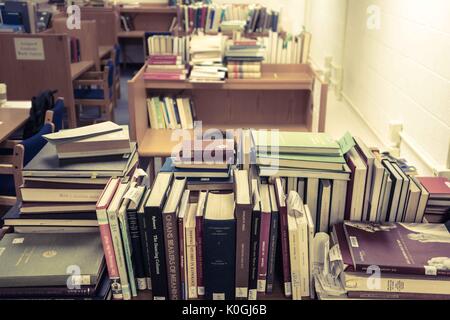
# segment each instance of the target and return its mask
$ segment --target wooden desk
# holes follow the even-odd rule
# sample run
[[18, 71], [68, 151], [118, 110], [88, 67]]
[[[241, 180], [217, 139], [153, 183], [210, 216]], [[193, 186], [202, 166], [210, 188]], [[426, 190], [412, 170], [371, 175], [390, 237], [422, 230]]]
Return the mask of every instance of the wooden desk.
[[112, 46], [99, 46], [98, 50], [99, 52], [99, 58], [102, 59], [108, 56], [113, 51], [114, 47]]
[[29, 117], [29, 112], [30, 112], [28, 108], [18, 108], [0, 107], [0, 143], [4, 141], [16, 130], [20, 128], [26, 122]]
[[94, 61], [80, 61], [82, 62], [72, 63], [70, 66], [71, 75], [72, 81], [75, 80], [81, 76], [81, 75], [89, 70], [95, 66], [95, 65]]

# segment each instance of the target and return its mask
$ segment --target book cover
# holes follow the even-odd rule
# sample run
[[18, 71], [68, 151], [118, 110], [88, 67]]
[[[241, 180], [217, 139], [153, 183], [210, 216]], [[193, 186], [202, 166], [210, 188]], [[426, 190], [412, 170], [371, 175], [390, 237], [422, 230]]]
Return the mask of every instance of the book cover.
[[267, 278], [268, 262], [268, 255], [270, 238], [271, 216], [271, 208], [270, 201], [269, 186], [264, 184], [260, 186], [261, 204], [261, 220], [259, 246], [258, 278], [258, 293], [265, 293], [266, 291]]
[[267, 284], [266, 285], [266, 293], [269, 294], [273, 293], [273, 289], [275, 276], [275, 263], [278, 245], [279, 223], [279, 209], [277, 204], [275, 188], [273, 185], [269, 185], [269, 189], [271, 201], [271, 220], [270, 235], [268, 257]]

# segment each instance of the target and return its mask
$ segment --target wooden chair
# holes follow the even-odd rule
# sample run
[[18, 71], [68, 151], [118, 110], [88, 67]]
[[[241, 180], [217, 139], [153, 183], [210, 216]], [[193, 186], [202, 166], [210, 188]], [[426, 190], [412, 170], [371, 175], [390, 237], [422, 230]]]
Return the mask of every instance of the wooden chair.
[[38, 133], [14, 146], [14, 150], [12, 155], [8, 155], [0, 156], [0, 205], [13, 206], [20, 198], [20, 187], [23, 183], [22, 173], [23, 167], [27, 164], [37, 155], [47, 142], [42, 136], [54, 132], [54, 124], [47, 121]]
[[75, 102], [76, 105], [84, 107], [95, 107], [99, 108], [100, 112], [98, 119], [89, 119], [93, 122], [104, 121], [114, 121], [114, 115], [113, 111], [115, 103], [115, 97], [113, 85], [114, 85], [114, 64], [112, 60], [109, 60], [102, 71], [87, 72], [79, 79], [74, 81], [74, 86], [78, 88], [74, 90]]

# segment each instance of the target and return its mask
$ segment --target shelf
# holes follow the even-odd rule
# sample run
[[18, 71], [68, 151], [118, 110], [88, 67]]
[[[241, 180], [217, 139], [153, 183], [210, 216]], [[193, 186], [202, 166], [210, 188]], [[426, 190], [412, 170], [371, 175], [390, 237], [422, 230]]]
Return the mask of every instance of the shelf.
[[128, 13], [145, 14], [175, 14], [177, 13], [177, 9], [176, 7], [172, 7], [161, 5], [139, 5], [141, 6], [131, 7], [122, 7], [119, 9], [120, 13], [124, 14]]
[[[141, 157], [170, 157], [181, 141], [182, 137], [180, 133], [177, 133], [177, 130], [159, 129], [151, 129], [147, 129], [139, 146], [138, 150]], [[229, 129], [233, 130], [244, 129], [277, 129], [283, 131], [290, 131], [307, 132], [308, 130], [305, 125], [290, 125], [268, 124], [234, 124], [230, 125], [218, 124], [210, 124], [206, 125], [203, 125], [203, 131], [211, 129], [218, 129], [223, 131]], [[181, 134], [186, 135], [186, 138], [193, 139], [194, 137], [194, 130], [186, 130]]]
[[145, 32], [146, 31], [135, 30], [133, 31], [122, 31], [118, 33], [118, 37], [121, 38], [144, 38]]

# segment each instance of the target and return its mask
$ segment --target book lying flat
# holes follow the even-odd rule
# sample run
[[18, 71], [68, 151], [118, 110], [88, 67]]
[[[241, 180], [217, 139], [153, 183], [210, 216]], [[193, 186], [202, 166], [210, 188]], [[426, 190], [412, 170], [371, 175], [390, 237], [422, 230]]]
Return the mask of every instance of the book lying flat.
[[120, 177], [126, 175], [136, 163], [138, 156], [136, 150], [136, 143], [132, 143], [132, 153], [123, 155], [91, 158], [59, 161], [55, 146], [49, 143], [25, 166], [22, 172], [24, 177], [56, 177], [60, 178], [64, 177], [79, 178], [84, 177], [88, 178], [93, 177]]
[[281, 168], [273, 167], [259, 166], [259, 175], [262, 177], [283, 177], [306, 178], [312, 178], [334, 180], [350, 180], [350, 176], [351, 172], [348, 166], [344, 165], [343, 170], [339, 171], [317, 170], [301, 169]]
[[55, 144], [58, 143], [64, 143], [71, 140], [91, 137], [99, 135], [113, 132], [122, 130], [122, 127], [112, 122], [105, 122], [97, 124], [78, 128], [73, 129], [63, 130], [58, 132], [46, 135], [43, 137], [48, 141]]
[[231, 166], [228, 166], [225, 170], [221, 169], [179, 169], [174, 166], [172, 158], [168, 158], [165, 163], [161, 169], [161, 172], [172, 172], [176, 178], [221, 178], [225, 179], [230, 177], [231, 171]]
[[303, 169], [330, 170], [336, 170], [334, 171], [342, 170], [344, 164], [346, 163], [344, 157], [340, 156], [320, 156], [310, 155], [288, 154], [285, 153], [281, 154], [276, 154], [259, 153], [257, 156], [257, 165], [271, 166], [276, 165], [284, 167]]
[[21, 214], [30, 214], [49, 213], [53, 213], [57, 214], [59, 213], [92, 212], [96, 210], [96, 207], [94, 203], [74, 203], [52, 202], [25, 202], [20, 205], [20, 210]]
[[[99, 234], [84, 234], [68, 237], [64, 234], [6, 234], [0, 242], [2, 250], [2, 259], [0, 259], [0, 287], [66, 286], [69, 282], [74, 285], [95, 285], [99, 280], [104, 267], [104, 256]], [[77, 270], [70, 271], [69, 266], [77, 267], [79, 275], [75, 276], [69, 275]]]

